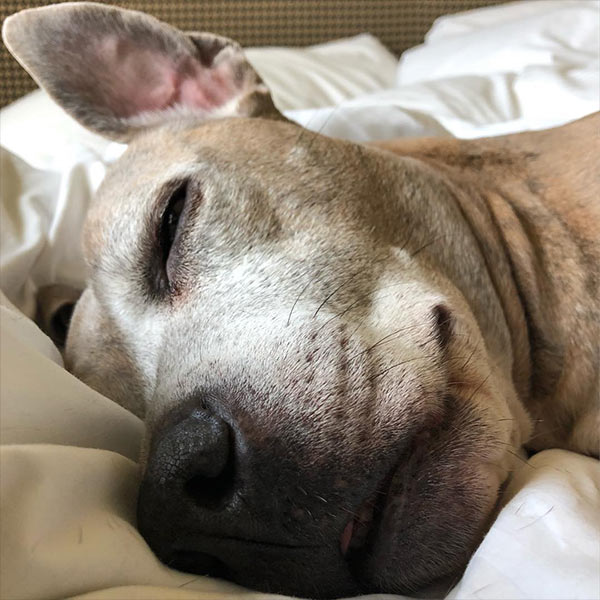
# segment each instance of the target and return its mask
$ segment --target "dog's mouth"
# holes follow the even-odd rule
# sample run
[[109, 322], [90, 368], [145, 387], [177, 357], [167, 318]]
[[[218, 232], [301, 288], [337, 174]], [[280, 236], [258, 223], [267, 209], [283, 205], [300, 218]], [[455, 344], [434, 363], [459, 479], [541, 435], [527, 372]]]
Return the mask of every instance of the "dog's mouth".
[[340, 551], [347, 560], [351, 568], [360, 558], [377, 537], [381, 523], [388, 501], [392, 480], [396, 470], [396, 466], [383, 480], [371, 495], [359, 506], [345, 526], [340, 537]]

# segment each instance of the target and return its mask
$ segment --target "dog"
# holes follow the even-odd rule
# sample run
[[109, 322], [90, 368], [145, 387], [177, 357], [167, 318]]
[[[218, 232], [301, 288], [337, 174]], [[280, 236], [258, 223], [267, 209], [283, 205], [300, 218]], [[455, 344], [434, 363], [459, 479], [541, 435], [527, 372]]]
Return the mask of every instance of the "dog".
[[[130, 145], [110, 169], [88, 214], [82, 245], [92, 275], [73, 312], [65, 350], [66, 365], [77, 377], [145, 419], [138, 528], [158, 557], [173, 568], [221, 577], [261, 590], [314, 597], [336, 597], [362, 592], [410, 592], [457, 577], [485, 533], [509, 473], [519, 465], [521, 449], [563, 448], [597, 456], [599, 451], [600, 229], [599, 114], [547, 131], [476, 140], [414, 139], [363, 145], [328, 138], [291, 123], [277, 111], [267, 89], [234, 41], [207, 33], [183, 33], [144, 14], [91, 3], [71, 3], [24, 11], [5, 20], [4, 43], [43, 88], [70, 114], [89, 129]], [[55, 304], [59, 329], [65, 329], [65, 303]]]

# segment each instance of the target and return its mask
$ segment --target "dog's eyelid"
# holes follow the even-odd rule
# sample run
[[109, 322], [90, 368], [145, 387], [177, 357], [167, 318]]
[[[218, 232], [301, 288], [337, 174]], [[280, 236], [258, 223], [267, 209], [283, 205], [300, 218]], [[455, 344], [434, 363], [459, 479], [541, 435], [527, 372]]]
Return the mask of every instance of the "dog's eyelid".
[[173, 180], [164, 185], [158, 194], [159, 199], [157, 204], [155, 245], [156, 249], [153, 253], [152, 266], [154, 273], [152, 280], [154, 291], [163, 294], [173, 292], [173, 280], [174, 262], [171, 258], [172, 252], [177, 243], [181, 226], [187, 212], [188, 200], [191, 185], [189, 178], [182, 178]]
[[178, 178], [168, 182], [161, 187], [157, 195], [159, 199], [158, 202], [158, 211], [160, 214], [161, 219], [175, 198], [174, 197], [187, 193], [187, 189], [190, 183], [189, 178]]

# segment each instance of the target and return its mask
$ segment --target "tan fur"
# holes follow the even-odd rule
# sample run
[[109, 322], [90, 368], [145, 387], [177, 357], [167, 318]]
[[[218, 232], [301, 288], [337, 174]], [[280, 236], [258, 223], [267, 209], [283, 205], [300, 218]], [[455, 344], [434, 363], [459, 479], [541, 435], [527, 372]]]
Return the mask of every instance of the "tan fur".
[[[264, 445], [266, 434], [310, 450], [303, 460], [310, 472], [338, 462], [344, 473], [357, 467], [341, 466], [376, 456], [425, 426], [438, 431], [427, 436], [431, 463], [419, 467], [427, 481], [453, 473], [437, 503], [445, 504], [447, 523], [465, 522], [451, 500], [466, 485], [474, 501], [466, 552], [443, 557], [448, 566], [467, 559], [522, 444], [537, 449], [563, 447], [597, 456], [598, 294], [594, 283], [597, 247], [585, 248], [567, 231], [561, 237], [541, 198], [529, 189], [547, 185], [530, 167], [532, 148], [510, 148], [511, 138], [475, 142], [413, 141], [397, 154], [360, 147], [299, 130], [294, 124], [259, 119], [218, 120], [185, 132], [168, 127], [137, 139], [106, 180], [88, 219], [87, 259], [95, 272], [91, 293], [97, 307], [77, 306], [66, 361], [77, 375], [129, 407], [145, 405], [148, 433], [142, 461], [149, 457], [153, 430], [197, 388], [221, 386], [224, 382], [251, 381], [261, 392], [226, 406], [254, 444]], [[171, 317], [141, 301], [130, 304], [116, 298], [140, 294], [129, 283], [140, 269], [131, 261], [135, 236], [146, 226], [139, 215], [146, 214], [164, 180], [193, 172], [203, 188], [202, 217], [193, 236], [202, 243], [190, 251], [194, 267], [173, 300]], [[416, 550], [417, 539], [434, 534], [416, 529], [384, 541], [361, 567], [367, 581], [373, 574], [394, 582], [364, 589], [410, 590], [426, 581], [427, 562]], [[101, 365], [95, 349], [105, 348], [104, 335], [94, 340], [84, 325], [105, 315], [115, 320], [108, 330], [121, 331], [119, 345], [113, 340]], [[446, 348], [439, 348], [430, 312], [437, 304], [448, 308], [452, 319]], [[124, 394], [106, 386], [117, 364], [132, 385]], [[167, 148], [176, 172], [165, 171], [158, 148]], [[349, 363], [337, 355], [369, 356], [371, 366]], [[199, 334], [197, 349], [190, 353], [188, 332], [191, 322]], [[410, 557], [412, 574], [396, 571], [398, 557]], [[116, 353], [118, 345], [135, 368], [129, 371]], [[549, 249], [538, 246], [546, 230], [553, 233]], [[117, 225], [114, 217], [143, 227], [137, 231]], [[530, 220], [515, 218], [515, 211], [533, 210]], [[344, 438], [343, 457], [337, 455], [334, 439]], [[421, 519], [430, 519], [435, 507], [422, 506]], [[416, 499], [429, 496], [417, 485], [410, 492]], [[277, 389], [287, 402], [266, 400]], [[316, 356], [311, 362], [296, 362], [293, 356]], [[574, 304], [564, 291], [580, 294]], [[373, 376], [377, 384], [373, 397], [369, 382]], [[333, 365], [341, 359], [343, 378]], [[194, 365], [194, 379], [183, 376]]]
[[[23, 51], [24, 62], [72, 113], [91, 127], [117, 137], [134, 136], [126, 152], [108, 171], [88, 216], [83, 238], [91, 278], [74, 312], [66, 350], [66, 366], [82, 380], [145, 418], [147, 430], [141, 457], [143, 474], [138, 525], [153, 548], [169, 561], [173, 548], [211, 556], [227, 566], [229, 577], [252, 587], [309, 596], [340, 596], [362, 591], [407, 592], [460, 572], [483, 535], [506, 478], [519, 463], [521, 448], [562, 447], [598, 456], [600, 222], [597, 115], [554, 130], [481, 140], [398, 140], [366, 146], [335, 140], [305, 130], [280, 116], [240, 51], [226, 44], [224, 73], [245, 73], [243, 95], [207, 114], [173, 108], [128, 119], [143, 131], [126, 129], [111, 103], [89, 102], [89, 90], [119, 95], [112, 82], [87, 76], [85, 57], [76, 67], [74, 94], [61, 99], [59, 78], [47, 63], [63, 60], [60, 43], [44, 46], [29, 38], [30, 23], [59, 37], [94, 32], [93, 19], [114, 25], [135, 59], [137, 46], [189, 52], [191, 39], [146, 17], [93, 5], [62, 5], [11, 18], [5, 29], [14, 51]], [[206, 451], [200, 437], [184, 451], [173, 441], [171, 425], [191, 410], [217, 415], [230, 435], [238, 489], [215, 510], [198, 503], [181, 508], [189, 499], [181, 481], [169, 488], [165, 482], [187, 458]], [[184, 190], [184, 207], [168, 252], [164, 248], [165, 217], [178, 190]], [[362, 526], [361, 517], [368, 510], [371, 533], [348, 557], [341, 538]], [[157, 459], [164, 444], [175, 449], [167, 462]], [[202, 34], [202, 43], [212, 47], [212, 35]], [[192, 568], [207, 572], [201, 561]]]
[[[491, 270], [505, 270], [495, 287], [504, 297], [504, 310], [510, 325], [516, 359], [513, 374], [520, 395], [535, 423], [534, 435], [530, 444], [531, 448], [562, 447], [598, 456], [600, 409], [599, 367], [600, 363], [600, 317], [599, 294], [600, 268], [600, 171], [597, 158], [600, 152], [600, 114], [552, 130], [473, 141], [437, 140], [390, 141], [378, 145], [399, 154], [414, 156], [443, 170], [454, 185], [468, 192], [456, 195], [466, 217], [487, 243], [482, 245], [483, 251], [498, 236], [503, 247], [504, 266], [491, 259]], [[486, 220], [473, 211], [474, 198], [480, 201]]]

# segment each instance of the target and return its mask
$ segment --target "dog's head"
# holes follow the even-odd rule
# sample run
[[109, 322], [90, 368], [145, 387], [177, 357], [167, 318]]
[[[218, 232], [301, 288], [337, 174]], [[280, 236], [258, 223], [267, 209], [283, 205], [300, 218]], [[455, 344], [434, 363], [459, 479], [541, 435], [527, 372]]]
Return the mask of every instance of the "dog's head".
[[6, 44], [58, 102], [86, 126], [131, 145], [110, 170], [90, 211], [82, 241], [92, 277], [75, 310], [66, 350], [67, 365], [80, 379], [147, 419], [138, 517], [140, 530], [159, 557], [172, 567], [229, 578], [259, 589], [310, 596], [337, 596], [358, 591], [408, 592], [460, 571], [481, 537], [522, 433], [509, 407], [515, 394], [491, 356], [463, 293], [444, 275], [444, 263], [462, 259], [461, 270], [478, 269], [476, 245], [438, 174], [416, 161], [315, 134], [287, 121], [275, 109], [266, 88], [234, 42], [207, 34], [184, 34], [143, 14], [85, 3], [22, 12], [5, 23]]

